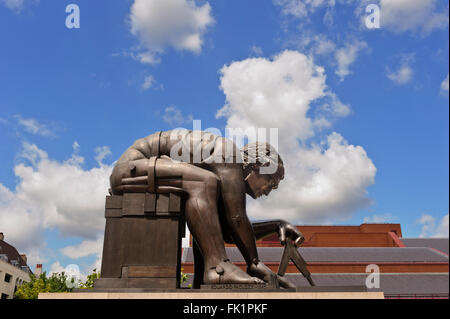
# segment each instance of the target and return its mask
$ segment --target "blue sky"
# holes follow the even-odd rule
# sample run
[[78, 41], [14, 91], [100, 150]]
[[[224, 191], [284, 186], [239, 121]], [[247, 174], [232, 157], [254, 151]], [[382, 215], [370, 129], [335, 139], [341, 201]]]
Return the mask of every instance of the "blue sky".
[[[107, 189], [107, 179], [113, 163], [134, 140], [157, 131], [181, 126], [192, 128], [192, 119], [202, 120], [202, 128], [213, 127], [220, 129], [242, 125], [279, 128], [280, 152], [288, 163], [292, 179], [285, 182], [297, 191], [284, 198], [282, 186], [269, 198], [249, 205], [249, 214], [253, 219], [285, 218], [297, 223], [330, 224], [360, 224], [364, 222], [401, 222], [404, 237], [448, 236], [449, 117], [448, 76], [448, 1], [421, 0], [325, 1], [290, 0], [200, 1], [170, 0], [86, 1], [0, 0], [0, 137], [0, 163], [0, 230], [6, 234], [6, 240], [31, 256], [31, 265], [41, 261], [47, 270], [59, 270], [74, 262], [86, 271], [98, 263], [103, 229], [102, 208]], [[365, 8], [371, 2], [381, 7], [381, 28], [369, 30], [364, 24]], [[76, 3], [80, 9], [80, 29], [66, 28], [66, 5]], [[230, 106], [223, 117], [215, 116], [224, 105]], [[292, 97], [281, 105], [269, 104], [284, 97]], [[256, 95], [264, 97], [261, 105], [251, 99]], [[293, 77], [292, 83], [283, 83], [286, 76]]]

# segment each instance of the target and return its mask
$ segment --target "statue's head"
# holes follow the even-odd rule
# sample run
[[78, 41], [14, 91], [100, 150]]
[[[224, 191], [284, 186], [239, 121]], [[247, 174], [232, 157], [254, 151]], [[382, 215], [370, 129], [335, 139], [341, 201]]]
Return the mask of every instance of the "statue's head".
[[264, 142], [258, 142], [245, 145], [241, 150], [241, 154], [243, 161], [243, 167], [247, 193], [255, 199], [263, 195], [268, 195], [272, 190], [277, 188], [279, 183], [284, 177], [284, 167], [283, 162], [277, 151], [268, 143]]

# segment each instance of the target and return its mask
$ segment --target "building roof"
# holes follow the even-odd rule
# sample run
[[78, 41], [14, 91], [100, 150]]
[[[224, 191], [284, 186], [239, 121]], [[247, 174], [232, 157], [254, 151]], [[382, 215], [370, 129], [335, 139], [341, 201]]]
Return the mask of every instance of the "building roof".
[[[380, 288], [368, 289], [368, 291], [383, 291], [386, 297], [396, 298], [407, 297], [419, 297], [428, 298], [441, 296], [448, 298], [449, 290], [449, 273], [434, 273], [432, 274], [380, 274]], [[364, 286], [367, 278], [367, 274], [311, 274], [316, 286]], [[301, 274], [285, 274], [286, 279], [298, 287], [310, 287], [308, 282]], [[187, 286], [193, 282], [193, 274], [188, 274], [188, 281], [182, 286]]]
[[449, 253], [449, 238], [402, 238], [401, 240], [407, 248], [408, 247], [427, 247], [436, 249], [448, 255]]
[[[437, 273], [433, 274], [380, 274], [380, 288], [387, 296], [392, 295], [424, 295], [449, 294], [449, 273]], [[367, 275], [363, 274], [312, 274], [312, 277], [317, 286], [365, 286]], [[310, 285], [303, 276], [296, 274], [286, 274], [286, 278], [296, 286], [306, 287]]]
[[[324, 247], [307, 247], [298, 249], [306, 262], [449, 262], [448, 256], [431, 248], [421, 247], [394, 248], [388, 247], [377, 248], [371, 247], [366, 247], [362, 248], [358, 247], [338, 247], [334, 248]], [[283, 247], [258, 247], [259, 258], [263, 262], [280, 262], [283, 251]], [[245, 262], [239, 251], [236, 247], [226, 247], [227, 254], [232, 262]], [[193, 262], [193, 255], [192, 248], [185, 248], [182, 262]]]
[[29, 268], [28, 267], [26, 263], [20, 255], [16, 248], [12, 246], [3, 240], [0, 240], [0, 256], [6, 256], [7, 260], [4, 260], [7, 262], [11, 264], [18, 263], [14, 266], [18, 266], [20, 268], [25, 267]]

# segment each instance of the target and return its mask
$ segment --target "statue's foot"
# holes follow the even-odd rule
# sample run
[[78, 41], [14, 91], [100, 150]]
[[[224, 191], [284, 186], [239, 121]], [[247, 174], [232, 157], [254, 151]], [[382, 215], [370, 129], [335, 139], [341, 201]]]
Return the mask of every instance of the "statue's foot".
[[278, 287], [278, 285], [283, 288], [294, 288], [296, 287], [285, 278], [274, 273], [265, 265], [261, 261], [256, 264], [252, 263], [247, 269], [247, 273], [250, 275], [261, 279], [265, 282]]
[[243, 271], [238, 267], [234, 265], [228, 260], [222, 262], [214, 268], [209, 269], [205, 271], [204, 278], [204, 284], [264, 284], [264, 281], [256, 277], [252, 277]]

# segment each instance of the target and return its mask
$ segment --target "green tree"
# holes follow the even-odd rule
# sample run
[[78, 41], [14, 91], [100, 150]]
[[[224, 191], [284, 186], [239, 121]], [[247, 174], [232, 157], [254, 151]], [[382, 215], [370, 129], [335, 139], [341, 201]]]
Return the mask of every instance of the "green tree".
[[94, 286], [94, 280], [100, 278], [100, 272], [97, 272], [96, 269], [93, 269], [93, 271], [91, 274], [87, 276], [87, 280], [83, 283], [80, 284], [79, 288], [84, 289], [92, 289]]
[[18, 299], [37, 299], [39, 294], [39, 293], [50, 292], [54, 293], [57, 292], [71, 292], [73, 288], [70, 287], [66, 284], [71, 283], [73, 284], [69, 286], [74, 286], [75, 282], [75, 278], [68, 280], [68, 276], [64, 272], [60, 273], [53, 273], [51, 276], [47, 277], [46, 271], [38, 277], [33, 274], [30, 274], [30, 281], [23, 284], [19, 287], [15, 293], [14, 297]]
[[[180, 284], [183, 284], [187, 282], [189, 278], [189, 277], [186, 273], [182, 272], [185, 270], [182, 268], [181, 269], [181, 273]], [[192, 284], [190, 284], [189, 283], [188, 288], [192, 288]]]

